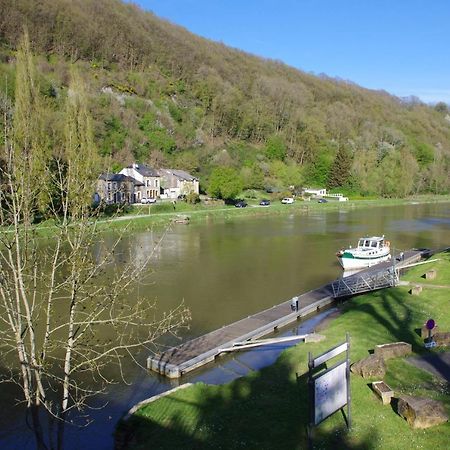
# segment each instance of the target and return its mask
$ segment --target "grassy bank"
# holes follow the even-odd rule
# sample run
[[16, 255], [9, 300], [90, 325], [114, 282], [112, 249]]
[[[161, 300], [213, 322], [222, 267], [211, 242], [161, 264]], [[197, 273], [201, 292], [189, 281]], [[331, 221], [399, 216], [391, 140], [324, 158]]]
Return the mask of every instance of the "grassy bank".
[[[330, 201], [329, 203], [320, 204], [315, 201], [304, 201], [298, 200], [292, 205], [282, 205], [279, 200], [274, 200], [269, 207], [260, 207], [257, 201], [249, 201], [248, 208], [236, 208], [231, 205], [225, 205], [221, 203], [206, 205], [202, 203], [193, 205], [182, 202], [177, 202], [174, 209], [171, 202], [160, 203], [152, 205], [137, 205], [127, 208], [126, 212], [119, 212], [111, 216], [102, 216], [98, 218], [97, 224], [98, 230], [122, 230], [126, 227], [128, 231], [146, 231], [167, 226], [179, 215], [188, 215], [191, 223], [201, 223], [228, 220], [239, 220], [258, 217], [266, 217], [289, 214], [307, 214], [314, 211], [350, 210], [362, 208], [431, 203], [443, 203], [450, 202], [450, 195], [434, 196], [429, 196], [420, 196], [403, 199], [389, 199], [351, 200], [347, 202]], [[34, 227], [37, 237], [51, 237], [55, 228], [53, 220], [47, 220]], [[3, 230], [8, 233], [8, 228]]]
[[[364, 358], [375, 345], [395, 341], [404, 341], [412, 344], [414, 354], [418, 355], [441, 350], [425, 350], [422, 340], [416, 331], [430, 316], [436, 320], [441, 330], [450, 330], [450, 251], [436, 256], [440, 261], [412, 269], [404, 279], [414, 283], [433, 283], [434, 287], [425, 287], [420, 296], [409, 296], [407, 285], [358, 297], [342, 305], [339, 316], [328, 324], [321, 333], [327, 335], [324, 342], [313, 344], [300, 344], [283, 352], [274, 365], [222, 386], [211, 386], [200, 383], [143, 407], [129, 421], [118, 425], [118, 438], [128, 443], [128, 449], [160, 448], [164, 449], [181, 448], [248, 449], [296, 449], [307, 448], [306, 430], [308, 407], [306, 371], [308, 352], [319, 353], [344, 340], [346, 331], [351, 335], [351, 362]], [[391, 406], [383, 406], [368, 386], [369, 381], [352, 374], [351, 381], [353, 416], [353, 429], [347, 433], [342, 415], [336, 413], [317, 428], [314, 448], [339, 449], [376, 449], [447, 448], [450, 440], [450, 423], [426, 430], [412, 430]], [[450, 394], [448, 384], [411, 365], [401, 358], [387, 361], [388, 370], [384, 380], [395, 390], [396, 398], [400, 394], [421, 395], [442, 401], [450, 414]], [[432, 268], [437, 268], [437, 278], [431, 282], [425, 282], [421, 275]]]
[[164, 203], [153, 205], [137, 205], [130, 209], [126, 215], [109, 219], [102, 219], [101, 227], [114, 229], [127, 226], [134, 230], [147, 229], [153, 225], [166, 225], [179, 214], [188, 215], [191, 223], [200, 223], [205, 221], [242, 219], [254, 217], [263, 217], [290, 214], [306, 214], [311, 211], [351, 210], [357, 208], [404, 205], [409, 204], [450, 202], [450, 195], [444, 196], [420, 196], [412, 198], [400, 199], [354, 200], [347, 202], [331, 201], [327, 203], [320, 204], [315, 201], [303, 201], [299, 200], [290, 205], [282, 205], [279, 200], [274, 200], [269, 207], [260, 207], [257, 201], [249, 201], [248, 208], [236, 208], [231, 205], [207, 205], [203, 204], [192, 205], [182, 202], [177, 202], [174, 210], [172, 203]]

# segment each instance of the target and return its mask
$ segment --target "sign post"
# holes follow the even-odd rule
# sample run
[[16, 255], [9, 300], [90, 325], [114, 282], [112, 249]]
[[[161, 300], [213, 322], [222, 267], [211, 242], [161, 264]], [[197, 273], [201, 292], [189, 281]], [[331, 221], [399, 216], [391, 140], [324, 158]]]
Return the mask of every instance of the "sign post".
[[432, 334], [432, 331], [435, 327], [435, 322], [433, 319], [429, 319], [426, 323], [425, 325], [427, 330], [428, 330], [428, 338], [426, 343], [425, 344], [425, 348], [431, 348], [436, 346], [436, 343], [433, 338], [431, 332]]
[[[311, 444], [313, 428], [337, 411], [341, 410], [346, 421], [347, 428], [350, 429], [352, 424], [351, 411], [350, 368], [350, 363], [349, 354], [350, 346], [349, 335], [347, 333], [345, 342], [336, 346], [320, 355], [314, 358], [309, 352], [309, 374], [308, 378], [310, 414], [308, 429], [308, 435], [310, 444]], [[345, 359], [338, 362], [329, 368], [326, 366], [326, 362], [345, 352], [346, 356]], [[344, 413], [345, 406], [347, 406], [347, 414]]]

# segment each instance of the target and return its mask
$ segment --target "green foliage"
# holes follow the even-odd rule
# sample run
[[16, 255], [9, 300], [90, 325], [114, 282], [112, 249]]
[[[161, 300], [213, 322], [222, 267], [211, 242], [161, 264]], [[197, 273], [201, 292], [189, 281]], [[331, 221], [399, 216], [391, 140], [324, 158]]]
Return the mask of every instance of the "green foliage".
[[333, 154], [331, 150], [330, 146], [322, 146], [320, 150], [316, 156], [312, 161], [307, 167], [305, 175], [305, 182], [308, 184], [321, 187], [326, 186], [331, 168], [333, 163]]
[[123, 147], [125, 140], [127, 136], [127, 131], [122, 123], [118, 117], [114, 116], [110, 116], [105, 122], [104, 126], [105, 130], [102, 141], [102, 144], [100, 148], [100, 153], [104, 156], [113, 154], [118, 151]]
[[193, 192], [189, 192], [186, 196], [186, 202], [190, 204], [195, 204], [200, 203], [200, 198], [198, 194]]
[[168, 109], [171, 116], [177, 123], [181, 123], [183, 119], [183, 117], [181, 109], [175, 104], [171, 101], [168, 104]]
[[243, 189], [263, 189], [265, 184], [265, 179], [264, 174], [259, 164], [255, 163], [251, 165], [246, 167], [241, 168], [240, 174], [243, 184]]
[[423, 142], [417, 142], [414, 147], [414, 151], [415, 157], [418, 163], [421, 167], [427, 166], [433, 162], [434, 158], [434, 151], [433, 147]]
[[338, 150], [336, 156], [334, 160], [331, 168], [328, 174], [327, 187], [329, 188], [333, 188], [345, 186], [348, 182], [350, 178], [350, 171], [352, 164], [352, 156], [350, 150], [345, 146], [341, 145]]
[[150, 145], [151, 149], [156, 149], [166, 153], [171, 154], [176, 148], [176, 143], [172, 136], [168, 134], [167, 130], [163, 129], [157, 129], [148, 133], [148, 138]]
[[233, 199], [241, 192], [243, 185], [241, 178], [234, 168], [227, 168], [217, 167], [212, 171], [209, 182], [208, 192], [210, 196], [225, 199]]
[[381, 195], [388, 197], [404, 197], [412, 193], [413, 191], [415, 179], [418, 173], [418, 166], [416, 161], [407, 150], [400, 151], [396, 150], [390, 153], [384, 158], [379, 167], [380, 179], [380, 187]]
[[[318, 78], [281, 64], [242, 54], [238, 51], [196, 37], [128, 4], [110, 0], [85, 0], [83, 4], [61, 0], [40, 0], [41, 8], [35, 9], [32, 0], [6, 1], [1, 12], [10, 19], [3, 24], [0, 48], [0, 91], [7, 80], [10, 85], [14, 77], [2, 75], [14, 71], [10, 49], [17, 47], [17, 30], [26, 22], [37, 38], [33, 45], [43, 54], [39, 78], [41, 87], [55, 111], [54, 121], [60, 110], [59, 97], [64, 97], [68, 83], [67, 55], [78, 55], [76, 65], [85, 79], [89, 80], [90, 108], [96, 122], [97, 146], [102, 154], [119, 163], [135, 158], [146, 162], [154, 150], [162, 151], [170, 164], [176, 161], [176, 153], [190, 149], [195, 155], [199, 172], [207, 178], [212, 166], [222, 164], [240, 168], [246, 187], [261, 186], [261, 171], [266, 184], [282, 186], [285, 182], [275, 173], [269, 174], [269, 162], [293, 160], [304, 175], [306, 183], [323, 186], [349, 184], [363, 193], [378, 194], [383, 193], [380, 164], [392, 152], [408, 148], [420, 166], [421, 175], [415, 178], [414, 192], [444, 192], [449, 187], [444, 175], [450, 171], [450, 130], [443, 119], [450, 109], [442, 102], [433, 107], [417, 103], [404, 103], [386, 94], [363, 90], [356, 86], [328, 78]], [[348, 146], [355, 155], [350, 172], [346, 163], [344, 180], [335, 180], [333, 174], [339, 173], [332, 165], [341, 166], [347, 159], [336, 154], [339, 146]], [[103, 86], [113, 86], [113, 93], [100, 93]], [[370, 165], [366, 168], [358, 161], [359, 155]], [[53, 48], [55, 53], [48, 57], [48, 48]], [[251, 165], [260, 163], [260, 171]]]
[[449, 110], [449, 108], [447, 104], [443, 102], [439, 102], [435, 105], [434, 109], [438, 112], [442, 114], [448, 114]]
[[284, 140], [280, 135], [272, 135], [268, 140], [266, 144], [266, 153], [267, 157], [271, 160], [279, 160], [283, 161], [285, 159], [287, 150]]
[[300, 187], [302, 183], [303, 179], [302, 175], [302, 171], [300, 167], [294, 164], [287, 164], [281, 161], [273, 161], [270, 167], [270, 171], [272, 178], [277, 179], [281, 182], [280, 187], [287, 189], [292, 186], [296, 187]]
[[156, 120], [156, 114], [152, 111], [150, 111], [145, 113], [138, 123], [140, 131], [141, 130], [147, 133], [153, 131], [156, 127], [157, 129]]

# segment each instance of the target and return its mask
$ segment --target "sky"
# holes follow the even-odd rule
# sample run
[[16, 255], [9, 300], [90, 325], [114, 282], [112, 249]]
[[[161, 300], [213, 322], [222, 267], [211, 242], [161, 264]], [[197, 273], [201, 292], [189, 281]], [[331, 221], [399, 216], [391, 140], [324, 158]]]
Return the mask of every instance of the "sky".
[[425, 102], [450, 101], [450, 0], [132, 0], [144, 9], [183, 27], [196, 34], [263, 57], [278, 60], [309, 73], [322, 74], [347, 80], [371, 89], [381, 89], [401, 97], [415, 95]]

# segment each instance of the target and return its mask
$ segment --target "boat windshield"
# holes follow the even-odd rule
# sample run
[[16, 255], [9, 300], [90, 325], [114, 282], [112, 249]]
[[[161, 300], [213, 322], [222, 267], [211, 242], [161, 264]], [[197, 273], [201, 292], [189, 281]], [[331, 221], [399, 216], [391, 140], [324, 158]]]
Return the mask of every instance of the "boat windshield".
[[370, 241], [368, 240], [366, 240], [364, 244], [365, 247], [370, 247]]
[[358, 247], [363, 247], [364, 245], [364, 240], [360, 239], [362, 240], [359, 240], [358, 245]]
[[372, 241], [371, 243], [371, 247], [376, 248], [377, 246], [377, 242], [376, 241]]

